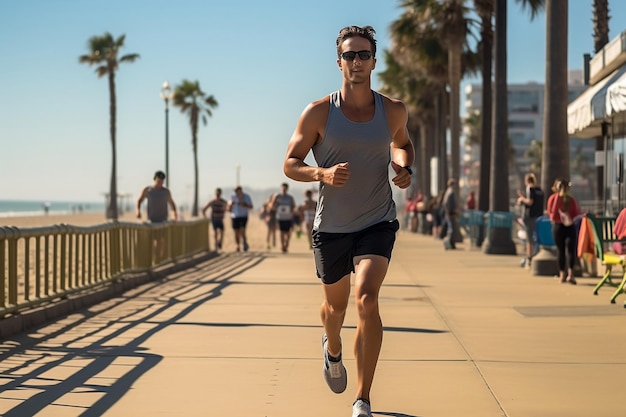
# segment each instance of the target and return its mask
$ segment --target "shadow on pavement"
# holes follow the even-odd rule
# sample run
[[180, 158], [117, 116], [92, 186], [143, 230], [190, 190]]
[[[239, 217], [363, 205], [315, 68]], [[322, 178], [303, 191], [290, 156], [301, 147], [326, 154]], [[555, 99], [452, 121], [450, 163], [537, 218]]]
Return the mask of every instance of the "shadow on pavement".
[[[234, 278], [264, 261], [265, 255], [250, 254], [246, 256], [221, 256], [157, 282], [150, 283], [115, 298], [0, 342], [0, 378], [2, 382], [0, 398], [0, 414], [5, 417], [21, 417], [34, 415], [46, 408], [55, 408], [59, 414], [71, 413], [85, 417], [102, 415], [124, 395], [134, 382], [164, 359], [158, 355], [143, 353], [142, 343], [159, 332], [181, 320], [201, 305], [222, 295], [224, 290], [233, 284]], [[118, 338], [127, 339], [126, 345], [109, 345]], [[81, 396], [80, 403], [76, 403], [76, 394], [93, 394]], [[142, 303], [131, 303], [140, 299]]]

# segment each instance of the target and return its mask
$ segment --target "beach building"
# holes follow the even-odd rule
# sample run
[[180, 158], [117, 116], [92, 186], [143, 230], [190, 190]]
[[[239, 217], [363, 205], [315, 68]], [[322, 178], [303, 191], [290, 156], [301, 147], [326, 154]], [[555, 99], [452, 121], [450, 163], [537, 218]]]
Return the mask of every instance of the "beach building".
[[[542, 142], [543, 134], [544, 108], [544, 84], [533, 82], [508, 85], [509, 138], [512, 152], [512, 166], [509, 171], [510, 179], [510, 191], [513, 199], [517, 189], [524, 187], [523, 177], [528, 172], [534, 172], [539, 177], [541, 173], [537, 166], [540, 162], [533, 153], [533, 141]], [[595, 142], [572, 137], [570, 141], [570, 159], [577, 159], [577, 164], [571, 164], [571, 180], [576, 186], [578, 199], [594, 199], [595, 173], [594, 169], [579, 169], [579, 165], [585, 165], [589, 168], [594, 167], [594, 160]], [[480, 146], [470, 144], [465, 141], [462, 171], [467, 188], [478, 190], [478, 182], [480, 166]], [[465, 89], [466, 98], [465, 103], [466, 114], [480, 113], [482, 101], [482, 84], [468, 84]], [[569, 101], [576, 99], [586, 88], [583, 82], [583, 72], [578, 70], [569, 71]], [[469, 134], [467, 124], [464, 133]]]
[[596, 137], [603, 141], [603, 150], [596, 152], [595, 163], [599, 166], [604, 166], [603, 187], [600, 199], [603, 205], [603, 211], [609, 215], [615, 214], [626, 205], [626, 195], [624, 183], [624, 157], [626, 153], [626, 31], [623, 31], [588, 61], [588, 85], [583, 93], [568, 106], [568, 133], [591, 143], [596, 143]]

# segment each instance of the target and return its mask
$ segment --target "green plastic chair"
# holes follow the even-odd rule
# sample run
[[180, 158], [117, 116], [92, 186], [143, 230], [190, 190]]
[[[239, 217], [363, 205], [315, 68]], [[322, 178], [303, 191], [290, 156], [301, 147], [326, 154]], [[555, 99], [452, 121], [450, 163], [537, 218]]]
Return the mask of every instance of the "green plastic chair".
[[602, 279], [594, 289], [594, 295], [598, 295], [599, 289], [606, 283], [613, 286], [615, 285], [611, 279], [612, 267], [619, 265], [622, 269], [622, 279], [616, 290], [611, 297], [610, 302], [615, 303], [616, 298], [621, 294], [626, 283], [626, 259], [621, 255], [605, 251], [604, 246], [606, 244], [619, 241], [613, 230], [616, 218], [615, 217], [601, 216], [596, 217], [589, 213], [584, 215], [591, 220], [592, 228], [594, 235], [594, 243], [596, 255], [605, 267], [606, 271]]

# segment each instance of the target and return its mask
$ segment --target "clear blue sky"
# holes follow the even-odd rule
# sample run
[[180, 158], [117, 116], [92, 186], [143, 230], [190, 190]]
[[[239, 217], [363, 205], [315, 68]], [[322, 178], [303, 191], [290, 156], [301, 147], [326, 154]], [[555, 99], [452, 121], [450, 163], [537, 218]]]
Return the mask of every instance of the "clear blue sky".
[[[378, 31], [379, 51], [389, 46], [388, 26], [402, 13], [397, 0], [319, 0], [312, 2], [277, 0], [208, 1], [204, 0], [111, 0], [104, 3], [84, 0], [4, 0], [0, 2], [0, 78], [3, 82], [0, 95], [0, 199], [100, 201], [109, 188], [111, 158], [107, 80], [96, 76], [92, 67], [78, 63], [78, 57], [88, 52], [87, 39], [109, 32], [115, 37], [126, 34], [124, 53], [139, 53], [142, 57], [133, 64], [122, 64], [117, 74], [118, 146], [118, 192], [138, 195], [142, 187], [152, 182], [152, 174], [165, 166], [164, 104], [158, 94], [165, 79], [175, 86], [184, 79], [198, 80], [203, 90], [217, 99], [220, 105], [199, 133], [200, 203], [210, 197], [214, 188], [221, 185], [228, 194], [236, 182], [236, 167], [239, 163], [242, 186], [254, 188], [276, 187], [286, 179], [281, 170], [287, 142], [305, 105], [340, 87], [341, 75], [336, 65], [335, 42], [337, 31], [345, 25], [371, 25]], [[545, 77], [545, 14], [532, 21], [516, 2], [509, 0], [509, 82], [543, 81]], [[174, 108], [170, 110], [170, 187], [178, 204], [189, 204], [192, 195], [193, 167], [190, 130], [187, 117]], [[591, 0], [569, 0], [569, 68], [581, 68], [583, 53], [593, 51]], [[611, 0], [611, 39], [626, 28], [626, 1]], [[375, 72], [373, 86], [380, 86]], [[380, 59], [378, 71], [384, 69]]]

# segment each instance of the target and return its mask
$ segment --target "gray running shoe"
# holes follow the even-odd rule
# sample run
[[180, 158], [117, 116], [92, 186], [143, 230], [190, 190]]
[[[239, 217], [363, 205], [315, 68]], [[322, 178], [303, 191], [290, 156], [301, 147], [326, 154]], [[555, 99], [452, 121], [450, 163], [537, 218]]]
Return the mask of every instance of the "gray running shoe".
[[341, 352], [338, 358], [338, 361], [334, 361], [329, 358], [327, 347], [327, 336], [325, 333], [322, 338], [323, 354], [324, 360], [323, 371], [324, 379], [331, 390], [335, 393], [342, 393], [347, 388], [347, 373], [341, 358]]
[[353, 405], [353, 410], [352, 417], [372, 417], [370, 404], [369, 404], [365, 401], [361, 399], [356, 400]]

